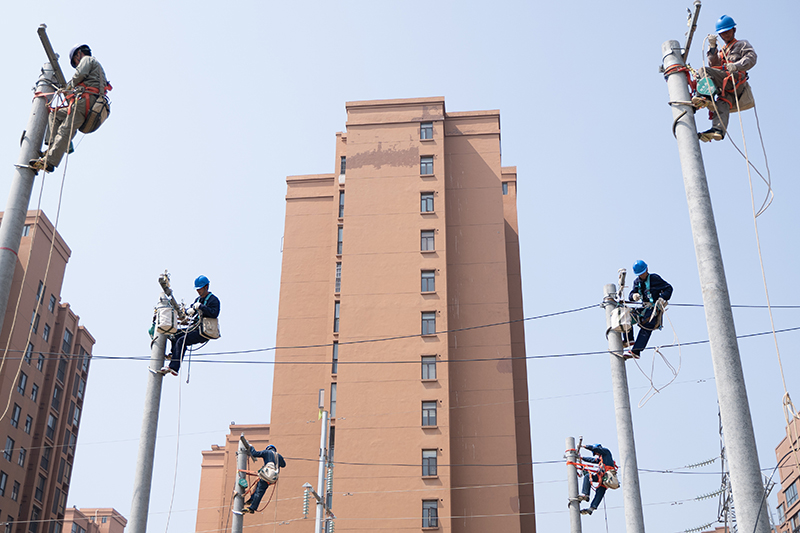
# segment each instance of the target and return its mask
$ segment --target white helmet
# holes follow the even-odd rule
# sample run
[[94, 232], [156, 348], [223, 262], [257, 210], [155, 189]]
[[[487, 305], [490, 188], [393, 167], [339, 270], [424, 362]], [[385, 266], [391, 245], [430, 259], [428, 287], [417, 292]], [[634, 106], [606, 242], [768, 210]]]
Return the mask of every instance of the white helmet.
[[72, 47], [69, 53], [69, 57], [70, 63], [75, 69], [76, 65], [74, 59], [76, 52], [81, 51], [86, 55], [91, 56], [91, 50], [87, 44], [79, 43]]

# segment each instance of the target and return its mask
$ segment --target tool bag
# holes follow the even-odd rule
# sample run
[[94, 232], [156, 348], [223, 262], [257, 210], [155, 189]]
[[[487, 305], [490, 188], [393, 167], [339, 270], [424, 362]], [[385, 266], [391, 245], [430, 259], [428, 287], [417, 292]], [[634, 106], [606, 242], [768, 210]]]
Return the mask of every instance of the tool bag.
[[611, 318], [611, 330], [617, 332], [626, 332], [631, 330], [631, 310], [627, 307], [617, 307], [612, 311]]
[[175, 312], [170, 305], [161, 305], [156, 308], [156, 329], [159, 333], [168, 334], [174, 334], [177, 330], [177, 321]]
[[619, 488], [620, 484], [617, 474], [616, 469], [611, 469], [606, 471], [603, 475], [602, 480], [602, 484], [609, 489], [615, 490]]
[[220, 336], [218, 318], [201, 317], [200, 322], [200, 334], [203, 338], [211, 340], [218, 339]]
[[79, 128], [82, 133], [87, 134], [94, 132], [100, 127], [110, 114], [110, 102], [107, 96], [103, 95], [98, 95], [94, 103], [90, 109], [83, 123]]
[[263, 467], [258, 470], [258, 475], [260, 479], [266, 482], [271, 484], [277, 482], [279, 475], [279, 469], [274, 462], [267, 462]]

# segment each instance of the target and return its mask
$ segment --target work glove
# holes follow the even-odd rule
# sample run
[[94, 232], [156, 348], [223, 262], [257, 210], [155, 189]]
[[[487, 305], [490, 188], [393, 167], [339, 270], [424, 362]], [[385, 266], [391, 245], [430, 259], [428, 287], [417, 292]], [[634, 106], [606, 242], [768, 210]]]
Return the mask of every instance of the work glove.
[[193, 316], [196, 312], [196, 310], [192, 307], [191, 307], [186, 310], [186, 315], [189, 316]]
[[731, 73], [736, 72], [738, 69], [737, 65], [734, 63], [726, 63], [726, 70]]
[[658, 298], [656, 302], [656, 307], [661, 310], [665, 310], [668, 304], [667, 301], [662, 298]]
[[195, 311], [198, 311], [201, 305], [200, 302], [196, 302], [192, 305], [192, 309]]
[[641, 300], [641, 294], [637, 293], [634, 293], [631, 297], [632, 300], [637, 302]]
[[709, 34], [708, 36], [709, 48], [713, 49], [717, 47], [717, 35], [713, 34]]

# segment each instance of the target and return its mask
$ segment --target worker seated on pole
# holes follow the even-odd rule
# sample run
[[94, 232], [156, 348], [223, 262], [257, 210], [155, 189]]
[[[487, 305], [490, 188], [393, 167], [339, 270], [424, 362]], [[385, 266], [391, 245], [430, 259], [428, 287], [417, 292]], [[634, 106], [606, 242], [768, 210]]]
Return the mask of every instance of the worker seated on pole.
[[215, 324], [220, 312], [220, 300], [209, 291], [209, 280], [206, 276], [202, 275], [195, 279], [194, 285], [198, 296], [186, 313], [190, 320], [189, 325], [170, 338], [171, 342], [170, 363], [164, 365], [160, 372], [162, 374], [171, 374], [177, 376], [180, 369], [181, 362], [188, 346], [204, 343], [213, 338], [218, 338], [218, 328], [215, 335], [207, 330], [208, 319], [212, 319]]
[[[51, 143], [46, 153], [40, 158], [29, 161], [30, 168], [51, 172], [58, 166], [77, 132], [91, 133], [100, 123], [93, 122], [93, 129], [87, 131], [85, 126], [93, 111], [96, 103], [101, 97], [105, 103], [105, 93], [111, 89], [102, 66], [93, 56], [88, 44], [78, 44], [72, 48], [69, 54], [70, 64], [75, 69], [75, 73], [66, 88], [68, 105], [51, 112], [48, 135], [44, 142]], [[51, 142], [49, 136], [55, 134]]]
[[248, 507], [243, 509], [243, 513], [253, 513], [257, 511], [261, 501], [269, 485], [273, 484], [277, 482], [280, 469], [286, 466], [284, 458], [277, 452], [277, 448], [273, 445], [269, 445], [262, 451], [258, 451], [251, 445], [249, 453], [252, 458], [263, 458], [264, 466], [258, 472], [260, 478], [252, 496], [243, 504]]
[[[698, 108], [709, 108], [712, 121], [711, 129], [698, 134], [701, 141], [722, 140], [726, 134], [731, 108], [735, 109], [739, 101], [740, 109], [744, 109], [740, 101], [749, 89], [747, 81], [749, 76], [747, 71], [756, 65], [757, 56], [752, 46], [748, 41], [735, 39], [736, 24], [731, 17], [724, 15], [716, 22], [716, 31], [725, 43], [723, 49], [718, 51], [716, 35], [708, 35], [709, 47], [707, 56], [710, 67], [701, 68], [698, 72], [698, 94], [692, 98], [693, 105]], [[712, 99], [716, 95], [716, 111]]]
[[632, 329], [627, 331], [623, 332], [623, 347], [628, 349], [632, 344], [631, 353], [632, 358], [639, 358], [641, 351], [645, 349], [653, 330], [661, 328], [663, 314], [672, 295], [673, 287], [656, 273], [649, 273], [647, 264], [641, 260], [637, 260], [633, 266], [633, 271], [636, 276], [632, 290], [629, 295], [629, 299], [635, 301], [641, 301], [643, 305], [642, 309], [638, 311], [636, 321], [639, 327], [639, 331], [634, 343]]
[[583, 485], [579, 500], [584, 501], [589, 501], [589, 497], [590, 489], [593, 483], [595, 484], [595, 495], [589, 507], [581, 510], [581, 514], [591, 515], [599, 506], [608, 488], [615, 489], [619, 487], [619, 482], [616, 473], [616, 466], [610, 450], [599, 444], [581, 446], [593, 453], [593, 457], [581, 457], [582, 461], [600, 465], [596, 472], [584, 468]]

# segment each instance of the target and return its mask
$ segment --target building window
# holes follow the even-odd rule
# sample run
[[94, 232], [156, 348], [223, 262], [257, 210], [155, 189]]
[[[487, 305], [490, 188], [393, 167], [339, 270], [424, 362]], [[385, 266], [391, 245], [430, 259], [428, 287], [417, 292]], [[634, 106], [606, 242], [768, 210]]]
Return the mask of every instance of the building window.
[[28, 345], [24, 353], [24, 360], [29, 366], [31, 363], [32, 352], [34, 348], [34, 347], [32, 343], [28, 343]]
[[38, 478], [37, 484], [35, 488], [34, 497], [37, 501], [43, 502], [44, 490], [46, 483], [46, 478], [40, 474]]
[[38, 328], [40, 319], [40, 315], [35, 313], [35, 310], [34, 312], [35, 316], [32, 321], [32, 332], [35, 334], [39, 333], [38, 332]]
[[79, 406], [75, 406], [73, 418], [72, 416], [72, 422], [71, 422], [73, 426], [77, 426], [79, 423], [80, 419], [81, 409]]
[[335, 301], [334, 318], [334, 324], [333, 331], [335, 332], [339, 332], [340, 309], [340, 303], [339, 301]]
[[84, 397], [86, 384], [86, 380], [82, 378], [80, 378], [77, 393], [77, 398], [82, 400]]
[[438, 528], [438, 500], [423, 500], [422, 505], [422, 510], [423, 514], [422, 519], [422, 528]]
[[340, 175], [345, 175], [346, 173], [346, 156], [340, 156]]
[[421, 251], [435, 251], [435, 242], [434, 237], [435, 233], [434, 230], [421, 230]]
[[65, 328], [62, 345], [62, 353], [69, 354], [71, 350], [73, 335], [69, 330]]
[[6, 445], [4, 451], [4, 457], [7, 461], [11, 462], [15, 442], [11, 437], [7, 437]]
[[42, 280], [40, 280], [38, 286], [36, 296], [36, 303], [38, 304], [42, 299], [45, 291], [44, 289], [44, 285]]
[[54, 312], [56, 303], [56, 299], [55, 296], [51, 294], [51, 296], [48, 305], [48, 310], [52, 313]]
[[503, 195], [508, 195], [508, 189], [509, 191], [508, 182], [503, 182], [502, 185], [502, 191]]
[[32, 401], [36, 402], [38, 398], [38, 385], [34, 383], [32, 385], [31, 393], [30, 397]]
[[41, 468], [45, 471], [48, 471], [50, 462], [50, 459], [52, 451], [52, 447], [46, 445], [43, 450], [41, 459], [40, 464]]
[[53, 395], [51, 403], [51, 407], [57, 412], [60, 410], [62, 390], [59, 386], [55, 386], [53, 391]]
[[70, 453], [74, 455], [76, 447], [76, 445], [77, 437], [75, 433], [71, 432], [68, 431], [67, 434], [69, 438], [68, 450], [69, 452]]
[[423, 401], [422, 404], [422, 427], [432, 427], [437, 426], [437, 401]]
[[46, 323], [43, 330], [43, 340], [47, 342], [49, 339], [51, 329], [49, 325], [49, 324]]
[[339, 198], [338, 217], [343, 219], [344, 209], [345, 192], [341, 189], [339, 192]]
[[79, 352], [83, 359], [82, 360], [82, 371], [84, 372], [88, 372], [89, 363], [90, 355], [85, 351], [83, 347], [80, 347]]
[[435, 292], [435, 270], [422, 270], [421, 273], [421, 292]]
[[32, 422], [33, 420], [32, 418], [30, 415], [26, 416], [26, 420], [24, 428], [25, 433], [30, 434], [32, 426]]
[[339, 345], [338, 341], [333, 342], [332, 355], [332, 374], [338, 374], [338, 351]]
[[794, 482], [786, 489], [785, 494], [787, 509], [791, 508], [798, 499], [797, 483]]
[[433, 164], [433, 156], [421, 156], [420, 159], [420, 175], [434, 175]]
[[420, 126], [420, 139], [425, 140], [433, 138], [433, 122], [422, 122]]
[[19, 453], [18, 456], [18, 463], [20, 466], [24, 466], [26, 455], [26, 450], [24, 447], [20, 447]]
[[336, 415], [337, 390], [337, 384], [332, 382], [331, 386], [330, 405], [330, 417], [335, 419]]
[[[45, 361], [45, 357], [43, 353], [39, 353], [38, 355], [37, 364], [37, 370], [42, 371]], [[46, 326], [46, 330], [48, 328], [47, 324]], [[49, 336], [49, 331], [48, 334]]]
[[422, 323], [421, 332], [422, 335], [432, 335], [436, 333], [436, 312], [422, 312], [421, 317], [422, 318], [421, 323]]
[[341, 262], [337, 262], [336, 264], [335, 271], [335, 293], [339, 293], [341, 289], [341, 272], [342, 266]]
[[23, 226], [23, 229], [22, 236], [25, 237], [29, 236], [31, 228], [31, 225], [27, 224]]
[[46, 430], [46, 437], [50, 439], [50, 440], [54, 440], [57, 422], [57, 417], [51, 413], [48, 417], [47, 425]]
[[420, 212], [423, 213], [429, 213], [434, 212], [434, 192], [423, 192], [419, 194], [421, 199]]
[[65, 469], [66, 463], [65, 459], [61, 457], [60, 461], [57, 476], [57, 482], [60, 483], [63, 481], [63, 477]]
[[6, 488], [8, 477], [7, 473], [3, 472], [0, 472], [0, 496], [4, 496]]
[[65, 377], [65, 373], [67, 364], [66, 359], [60, 357], [57, 370], [56, 377], [60, 382], [64, 383]]
[[29, 533], [38, 533], [39, 521], [41, 510], [37, 507], [33, 505], [30, 516], [29, 529], [28, 528]]
[[337, 233], [337, 255], [342, 255], [343, 245], [343, 226], [338, 226]]
[[27, 376], [23, 371], [20, 375], [18, 384], [17, 389], [20, 394], [24, 396], [25, 394], [26, 387], [27, 383]]
[[421, 361], [422, 366], [421, 379], [426, 380], [433, 380], [437, 379], [436, 372], [436, 356], [422, 356]]
[[21, 414], [21, 407], [15, 403], [13, 408], [10, 422], [13, 427], [18, 428], [19, 421]]
[[9, 515], [8, 515], [4, 531], [4, 533], [11, 533], [12, 531], [12, 526], [14, 518], [13, 516]]
[[437, 476], [437, 449], [431, 449], [429, 450], [422, 450], [422, 476]]
[[70, 462], [66, 462], [65, 464], [64, 479], [64, 483], [69, 483], [71, 474], [72, 465]]
[[14, 481], [12, 488], [11, 498], [14, 502], [18, 500], [20, 485], [18, 481]]
[[62, 527], [63, 527], [61, 522], [51, 522], [51, 526], [50, 533], [62, 533]]
[[57, 488], [56, 488], [54, 492], [53, 499], [52, 507], [51, 510], [53, 514], [57, 514], [58, 513], [59, 505], [61, 498], [61, 490]]
[[800, 532], [800, 514], [795, 514], [791, 519], [790, 521], [791, 533], [796, 533]]

